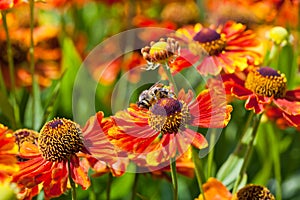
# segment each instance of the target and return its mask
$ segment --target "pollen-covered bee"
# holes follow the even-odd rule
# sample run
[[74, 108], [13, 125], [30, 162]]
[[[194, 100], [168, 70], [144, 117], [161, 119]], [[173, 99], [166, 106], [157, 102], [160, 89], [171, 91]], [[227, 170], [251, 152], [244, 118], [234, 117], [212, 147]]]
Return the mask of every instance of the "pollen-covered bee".
[[173, 98], [177, 99], [177, 98], [174, 92], [169, 89], [169, 87], [161, 83], [156, 83], [147, 90], [144, 90], [139, 96], [139, 100], [137, 103], [138, 107], [148, 109], [160, 99], [165, 98]]

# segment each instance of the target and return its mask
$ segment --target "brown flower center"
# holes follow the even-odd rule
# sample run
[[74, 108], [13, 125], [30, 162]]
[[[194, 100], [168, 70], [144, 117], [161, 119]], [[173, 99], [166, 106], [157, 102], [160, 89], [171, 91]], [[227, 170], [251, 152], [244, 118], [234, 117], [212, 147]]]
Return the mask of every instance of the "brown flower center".
[[220, 53], [225, 49], [226, 45], [226, 41], [225, 34], [220, 34], [214, 30], [209, 28], [204, 28], [196, 34], [193, 38], [194, 42], [192, 42], [189, 46], [190, 51], [196, 55], [200, 55], [207, 54], [211, 56], [217, 55]]
[[257, 70], [251, 71], [247, 76], [245, 83], [245, 87], [249, 89], [255, 93], [259, 95], [265, 96], [269, 97], [274, 96], [274, 98], [281, 98], [285, 96], [287, 81], [285, 75], [269, 67], [264, 67]]
[[249, 184], [251, 185], [248, 185], [239, 190], [233, 199], [236, 200], [246, 200], [250, 199], [253, 200], [275, 200], [274, 196], [271, 193], [267, 188], [257, 185]]
[[163, 98], [158, 100], [156, 104], [153, 105], [150, 109], [150, 115], [148, 120], [149, 124], [154, 130], [159, 131], [163, 134], [167, 133], [172, 134], [172, 133], [176, 134], [179, 130], [179, 129], [184, 127], [190, 119], [190, 116], [188, 107], [185, 102], [172, 98]]
[[40, 134], [38, 139], [39, 149], [45, 159], [54, 162], [58, 162], [68, 160], [70, 156], [75, 154], [80, 151], [83, 147], [82, 135], [81, 130], [78, 125], [74, 122], [63, 118], [61, 119], [58, 118], [46, 123], [41, 130]]

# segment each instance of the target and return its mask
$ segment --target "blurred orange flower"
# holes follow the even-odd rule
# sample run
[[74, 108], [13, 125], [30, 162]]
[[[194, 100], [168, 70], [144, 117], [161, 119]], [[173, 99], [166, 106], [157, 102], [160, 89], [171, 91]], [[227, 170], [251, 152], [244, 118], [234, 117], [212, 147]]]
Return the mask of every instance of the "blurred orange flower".
[[0, 11], [2, 10], [6, 10], [12, 8], [19, 3], [23, 1], [21, 0], [0, 0]]
[[[61, 59], [62, 55], [61, 51], [61, 47], [58, 39], [60, 31], [58, 27], [51, 25], [40, 25], [37, 19], [34, 29], [34, 38], [35, 52], [34, 56], [35, 60], [35, 72], [38, 82], [41, 87], [47, 87], [51, 84], [51, 80], [60, 78], [61, 72]], [[21, 6], [11, 12], [8, 17], [10, 35], [12, 46], [13, 59], [15, 68], [15, 73], [16, 85], [27, 87], [32, 85], [32, 77], [29, 68], [29, 61], [30, 31], [28, 17], [29, 19], [28, 13], [24, 12], [25, 7]], [[5, 33], [3, 29], [0, 29], [0, 47], [3, 51], [0, 57], [1, 68], [6, 85], [10, 88], [10, 84], [7, 53], [7, 46]]]
[[240, 0], [210, 0], [205, 2], [210, 13], [214, 13], [210, 17], [214, 19], [215, 23], [223, 23], [229, 20], [234, 20], [248, 25], [271, 24], [276, 25], [296, 27], [298, 22], [299, 0], [250, 0], [246, 1]]

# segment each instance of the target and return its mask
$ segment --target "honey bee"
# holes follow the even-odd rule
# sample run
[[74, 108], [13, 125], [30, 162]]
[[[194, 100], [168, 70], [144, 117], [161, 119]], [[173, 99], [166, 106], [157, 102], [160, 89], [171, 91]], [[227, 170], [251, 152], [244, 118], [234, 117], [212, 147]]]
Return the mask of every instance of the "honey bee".
[[173, 98], [177, 99], [177, 98], [174, 92], [169, 89], [169, 87], [161, 83], [156, 83], [147, 90], [145, 90], [139, 95], [139, 99], [137, 103], [138, 107], [148, 109], [153, 105], [160, 99], [165, 98]]

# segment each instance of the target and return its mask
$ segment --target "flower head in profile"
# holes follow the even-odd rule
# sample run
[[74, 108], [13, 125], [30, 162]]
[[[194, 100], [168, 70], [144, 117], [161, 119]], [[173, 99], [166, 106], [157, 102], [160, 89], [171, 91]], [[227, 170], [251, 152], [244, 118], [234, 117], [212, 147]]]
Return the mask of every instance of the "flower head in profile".
[[175, 59], [179, 56], [180, 52], [180, 48], [179, 44], [175, 39], [171, 38], [167, 38], [167, 41], [163, 38], [161, 38], [158, 42], [154, 42], [152, 41], [149, 46], [147, 46], [141, 49], [141, 54], [142, 52], [143, 58], [147, 61], [148, 65], [149, 66], [145, 69], [147, 70], [153, 70], [160, 66], [162, 64], [167, 64], [170, 62], [174, 62]]
[[7, 180], [9, 180], [11, 175], [18, 171], [19, 168], [18, 168], [16, 156], [18, 149], [16, 144], [15, 143], [15, 139], [13, 135], [11, 130], [10, 130], [6, 127], [4, 125], [0, 124], [0, 183], [2, 183]]
[[[114, 116], [111, 117], [115, 125], [108, 132], [108, 136], [112, 143], [123, 150], [126, 151], [133, 157], [144, 159], [148, 165], [156, 165], [164, 162], [175, 156], [183, 154], [191, 144], [199, 149], [207, 147], [207, 142], [204, 136], [190, 127], [215, 128], [221, 128], [227, 125], [230, 119], [230, 114], [232, 107], [226, 104], [225, 97], [210, 90], [205, 90], [200, 93], [194, 101], [193, 94], [190, 90], [186, 95], [182, 89], [179, 93], [177, 98], [173, 92], [168, 90], [164, 87], [160, 88], [153, 87], [148, 90], [147, 95], [141, 94], [147, 98], [140, 97], [138, 104], [131, 104], [127, 110], [117, 112]], [[157, 95], [154, 98], [153, 94]]]
[[211, 27], [205, 27], [200, 24], [196, 24], [195, 26], [189, 26], [178, 29], [175, 34], [179, 38], [188, 45], [188, 49], [182, 49], [182, 54], [185, 54], [191, 64], [195, 65], [200, 74], [205, 75], [218, 75], [222, 70], [226, 73], [234, 73], [236, 70], [241, 71], [248, 67], [251, 64], [259, 64], [261, 61], [261, 56], [254, 48], [258, 47], [259, 43], [255, 38], [255, 34], [250, 30], [246, 30], [246, 26], [240, 23], [236, 23], [232, 21], [228, 21], [225, 25], [217, 27], [209, 26]]
[[247, 73], [245, 79], [240, 78], [234, 74], [227, 74], [222, 77], [224, 82], [227, 93], [232, 95], [242, 100], [246, 100], [245, 108], [249, 110], [253, 110], [257, 114], [264, 112], [266, 106], [270, 104], [274, 105], [282, 111], [282, 115], [292, 124], [296, 126], [300, 119], [300, 100], [299, 89], [295, 90], [287, 90], [287, 80], [284, 74], [279, 71], [273, 69], [269, 67], [262, 67], [260, 68], [254, 68]]
[[[87, 173], [83, 167], [77, 155], [76, 154], [80, 151], [84, 151], [83, 138], [81, 130], [77, 124], [70, 120], [62, 118], [57, 118], [46, 123], [41, 130], [38, 139], [38, 145], [34, 144], [31, 142], [25, 141], [21, 146], [20, 153], [20, 157], [29, 160], [19, 163], [20, 171], [13, 176], [13, 182], [16, 182], [20, 188], [26, 189], [32, 189], [37, 194], [38, 185], [43, 186], [45, 197], [48, 198], [57, 197], [66, 191], [68, 183], [68, 176], [70, 174], [74, 182], [82, 186], [83, 190], [90, 186], [90, 182]], [[70, 162], [70, 171], [68, 167], [68, 162]]]

